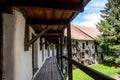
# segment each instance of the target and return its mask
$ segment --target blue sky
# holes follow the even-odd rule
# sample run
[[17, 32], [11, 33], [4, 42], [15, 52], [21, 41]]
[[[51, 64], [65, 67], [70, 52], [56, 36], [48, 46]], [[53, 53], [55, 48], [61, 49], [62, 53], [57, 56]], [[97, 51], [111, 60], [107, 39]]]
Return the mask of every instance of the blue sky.
[[101, 13], [100, 10], [103, 10], [105, 6], [105, 3], [107, 3], [107, 0], [91, 0], [84, 9], [84, 12], [80, 13], [79, 14], [71, 23], [72, 24], [74, 24], [86, 26], [95, 27], [95, 24], [100, 21], [101, 17], [100, 16]]

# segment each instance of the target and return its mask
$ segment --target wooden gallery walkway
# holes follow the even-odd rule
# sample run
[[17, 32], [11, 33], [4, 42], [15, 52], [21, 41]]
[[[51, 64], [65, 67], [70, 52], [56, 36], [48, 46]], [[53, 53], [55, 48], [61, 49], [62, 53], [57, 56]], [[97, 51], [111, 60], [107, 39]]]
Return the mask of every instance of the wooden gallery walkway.
[[59, 67], [58, 69], [58, 65], [55, 57], [53, 57], [46, 59], [46, 60], [44, 64], [36, 76], [34, 80], [64, 80], [64, 79], [61, 73]]

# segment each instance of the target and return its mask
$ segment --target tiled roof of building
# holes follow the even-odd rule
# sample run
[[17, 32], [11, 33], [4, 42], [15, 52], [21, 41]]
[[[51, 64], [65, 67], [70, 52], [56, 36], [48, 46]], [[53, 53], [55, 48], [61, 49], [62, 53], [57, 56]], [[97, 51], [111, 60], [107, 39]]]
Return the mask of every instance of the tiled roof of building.
[[[87, 27], [75, 25], [71, 25], [71, 37], [72, 39], [81, 40], [93, 40], [99, 37], [101, 34], [98, 30], [97, 28], [93, 27]], [[64, 35], [67, 36], [67, 32], [65, 28], [65, 30]]]
[[86, 34], [94, 39], [95, 39], [99, 38], [102, 34], [100, 32], [96, 27], [92, 27], [82, 26], [77, 25], [78, 28]]

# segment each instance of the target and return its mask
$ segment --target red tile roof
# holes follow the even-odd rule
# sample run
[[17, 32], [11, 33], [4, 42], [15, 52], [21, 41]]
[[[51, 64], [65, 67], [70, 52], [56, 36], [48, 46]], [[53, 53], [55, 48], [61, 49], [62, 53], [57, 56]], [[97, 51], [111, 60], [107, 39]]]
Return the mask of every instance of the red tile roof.
[[96, 27], [92, 27], [82, 26], [77, 25], [78, 28], [86, 34], [95, 39], [99, 38], [102, 34], [100, 32]]
[[[93, 40], [99, 37], [101, 34], [98, 30], [97, 28], [93, 27], [87, 27], [75, 25], [71, 25], [71, 37], [72, 39], [81, 40]], [[65, 28], [64, 35], [67, 36], [67, 32]]]

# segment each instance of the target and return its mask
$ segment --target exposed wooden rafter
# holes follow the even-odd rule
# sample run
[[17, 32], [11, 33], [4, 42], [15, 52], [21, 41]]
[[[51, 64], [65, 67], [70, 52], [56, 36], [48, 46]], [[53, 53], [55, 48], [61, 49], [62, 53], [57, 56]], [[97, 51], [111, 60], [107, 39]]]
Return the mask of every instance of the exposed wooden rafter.
[[33, 7], [49, 8], [58, 9], [71, 10], [81, 11], [79, 12], [83, 11], [84, 6], [82, 5], [81, 5], [83, 1], [84, 0], [80, 0], [80, 2], [78, 4], [72, 3], [68, 1], [69, 2], [63, 2], [55, 1], [55, 2], [48, 0], [43, 1], [43, 0], [42, 1], [38, 0], [31, 0], [27, 1], [23, 0], [5, 0], [4, 3], [6, 6], [18, 6], [16, 7], [20, 6]]
[[[54, 31], [50, 30], [45, 33], [47, 34], [59, 34], [63, 32], [60, 30]], [[36, 30], [35, 33], [38, 34], [43, 30]]]
[[78, 13], [74, 12], [73, 12], [71, 16], [69, 17], [68, 21], [70, 22], [75, 18]]
[[[44, 14], [44, 18], [47, 19], [46, 12], [44, 8], [43, 12]], [[28, 20], [27, 19], [27, 21], [28, 21]], [[40, 21], [41, 21], [41, 20], [40, 19]]]
[[27, 47], [28, 45], [28, 47], [40, 37], [44, 34], [46, 33], [44, 32], [46, 32], [52, 28], [54, 27], [52, 26], [48, 26], [50, 27], [45, 26], [47, 27], [44, 29], [37, 35], [31, 40], [29, 41]]
[[52, 36], [50, 37], [58, 36], [61, 34], [59, 33], [46, 33], [42, 36]]
[[60, 19], [61, 21], [64, 14], [64, 10], [60, 17]]
[[68, 23], [68, 21], [64, 20], [49, 20], [37, 19], [27, 19], [26, 22], [28, 24], [40, 24], [53, 25], [64, 25]]
[[55, 17], [55, 10], [53, 10], [52, 13], [53, 21]]
[[60, 37], [53, 37], [55, 38], [51, 37], [53, 38], [45, 38], [46, 41], [50, 43], [54, 43], [54, 44], [58, 43], [58, 38]]

